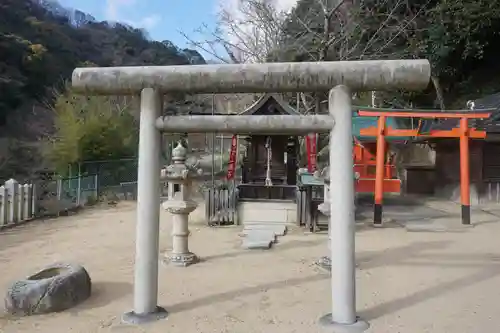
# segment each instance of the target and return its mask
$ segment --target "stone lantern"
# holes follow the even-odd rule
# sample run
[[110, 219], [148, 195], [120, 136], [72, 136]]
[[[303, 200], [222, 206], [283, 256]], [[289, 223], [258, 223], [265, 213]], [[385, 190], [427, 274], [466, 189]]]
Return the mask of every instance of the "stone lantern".
[[[322, 179], [324, 183], [324, 201], [318, 206], [318, 210], [326, 216], [330, 218], [330, 171], [328, 166], [319, 172], [317, 170], [314, 174], [314, 178]], [[330, 271], [331, 269], [331, 258], [328, 256], [323, 256], [316, 262], [318, 266]], [[331, 251], [331, 230], [330, 221], [329, 219], [328, 228], [328, 246], [329, 254]], [[359, 179], [359, 173], [354, 172], [355, 182]], [[354, 198], [356, 201], [356, 193]]]
[[164, 255], [164, 262], [173, 265], [186, 267], [199, 261], [198, 257], [193, 253], [189, 251], [189, 247], [188, 238], [190, 233], [188, 226], [189, 214], [195, 210], [198, 205], [191, 197], [192, 181], [196, 176], [202, 175], [202, 169], [196, 169], [196, 165], [186, 165], [187, 150], [179, 140], [178, 145], [172, 150], [172, 159], [173, 163], [162, 170], [161, 178], [169, 183], [168, 186], [179, 185], [180, 191], [173, 194], [173, 196], [163, 203], [162, 207], [172, 214], [173, 221], [172, 234], [172, 251]]

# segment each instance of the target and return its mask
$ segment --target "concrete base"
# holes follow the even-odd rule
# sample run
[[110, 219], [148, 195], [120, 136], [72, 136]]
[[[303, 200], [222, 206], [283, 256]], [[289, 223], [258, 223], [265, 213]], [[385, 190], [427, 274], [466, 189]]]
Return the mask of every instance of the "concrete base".
[[328, 328], [330, 332], [339, 333], [360, 333], [366, 331], [370, 327], [369, 323], [362, 320], [358, 317], [355, 323], [349, 325], [341, 324], [333, 322], [331, 314], [327, 314], [319, 319], [319, 324], [324, 327]]
[[157, 306], [155, 312], [144, 314], [137, 314], [133, 311], [127, 312], [122, 315], [122, 322], [126, 324], [133, 325], [139, 325], [167, 318], [168, 317], [168, 313], [164, 308]]
[[363, 217], [358, 219], [357, 220], [358, 226], [363, 226], [368, 228], [381, 229], [396, 228], [400, 228], [404, 227], [402, 224], [390, 218], [383, 218], [381, 224], [378, 224], [374, 223], [373, 218], [367, 218]]
[[452, 219], [448, 221], [443, 219], [442, 221], [436, 219], [429, 222], [428, 221], [422, 222], [407, 222], [402, 225], [408, 232], [464, 232], [474, 227], [474, 224], [466, 225], [460, 223], [459, 219]]
[[[460, 204], [460, 183], [455, 183], [457, 184], [452, 184], [441, 187], [436, 189], [435, 196], [441, 198], [455, 202]], [[470, 184], [470, 202], [471, 206], [475, 206], [480, 204], [481, 199], [480, 192], [475, 184]]]
[[281, 200], [272, 201], [272, 200], [261, 200], [256, 201], [243, 201], [239, 202], [237, 208], [238, 219], [242, 225], [264, 224], [267, 225], [271, 224], [284, 225], [295, 225], [297, 222], [297, 209], [296, 205], [293, 201]]
[[174, 254], [173, 253], [165, 255], [163, 262], [164, 264], [182, 267], [186, 267], [197, 263], [201, 260], [194, 253], [190, 252], [187, 253], [179, 254], [178, 253]]

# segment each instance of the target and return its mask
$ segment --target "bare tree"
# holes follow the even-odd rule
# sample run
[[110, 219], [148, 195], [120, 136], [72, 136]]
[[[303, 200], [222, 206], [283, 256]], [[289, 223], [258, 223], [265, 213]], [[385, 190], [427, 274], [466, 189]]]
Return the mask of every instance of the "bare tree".
[[[290, 49], [295, 50], [293, 54], [296, 58], [291, 60], [331, 61], [405, 58], [416, 56], [415, 50], [420, 31], [419, 18], [423, 15], [430, 4], [430, 0], [422, 4], [411, 4], [405, 0], [375, 0], [371, 1], [349, 0], [313, 0], [306, 2], [308, 8], [298, 8], [294, 11], [295, 17], [290, 19], [296, 24], [288, 29], [287, 35], [289, 42], [285, 43]], [[320, 110], [319, 103], [325, 100], [316, 94], [306, 100], [305, 95], [302, 99], [306, 110], [313, 109]], [[378, 104], [385, 104], [382, 96], [374, 93]], [[312, 107], [311, 98], [315, 103]]]
[[278, 47], [283, 25], [287, 15], [284, 11], [278, 11], [277, 7], [269, 1], [263, 0], [236, 0], [223, 2], [219, 9], [217, 26], [212, 31], [205, 24], [194, 32], [202, 37], [196, 40], [188, 36], [184, 31], [180, 33], [196, 47], [213, 56], [221, 62], [232, 63], [265, 62], [268, 58]]
[[[222, 7], [219, 13], [219, 20], [215, 29], [211, 30], [205, 25], [196, 31], [201, 38], [195, 39], [182, 33], [194, 46], [210, 54], [221, 61], [231, 63], [275, 61], [319, 61], [366, 60], [370, 59], [411, 57], [416, 55], [414, 50], [422, 29], [419, 19], [429, 7], [431, 0], [409, 2], [405, 0], [316, 0], [298, 1], [296, 7], [289, 12], [278, 10], [273, 2], [264, 0], [236, 0], [238, 7], [231, 10]], [[301, 113], [320, 112], [325, 98], [325, 94], [299, 94]], [[444, 108], [437, 78], [433, 78], [440, 106]], [[383, 96], [376, 95], [378, 104], [384, 104]]]
[[[406, 58], [415, 56], [415, 44], [422, 28], [420, 20], [432, 0], [423, 0], [411, 2], [407, 0], [299, 0], [291, 10], [279, 10], [271, 0], [235, 0], [237, 4], [236, 8], [221, 7], [216, 28], [211, 30], [205, 24], [195, 32], [200, 38], [194, 38], [183, 33], [184, 37], [195, 47], [202, 50], [222, 62], [229, 63], [238, 63], [276, 61], [332, 61]], [[294, 98], [290, 98], [302, 114], [326, 112], [326, 93], [300, 93]], [[373, 92], [372, 94], [360, 94], [356, 95], [357, 103], [381, 106], [386, 104], [384, 93]], [[232, 104], [240, 108], [248, 105], [254, 98], [246, 96], [232, 96], [241, 100]], [[441, 96], [438, 79], [433, 79], [438, 97]], [[326, 146], [328, 137], [320, 138], [319, 148]], [[442, 98], [438, 98], [443, 109]], [[405, 103], [403, 98], [400, 103]]]

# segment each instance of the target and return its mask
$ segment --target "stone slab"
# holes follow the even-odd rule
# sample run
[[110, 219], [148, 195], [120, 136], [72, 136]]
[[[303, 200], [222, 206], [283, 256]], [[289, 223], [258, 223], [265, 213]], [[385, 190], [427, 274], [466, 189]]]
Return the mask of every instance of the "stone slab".
[[262, 239], [257, 239], [249, 238], [245, 237], [242, 244], [242, 247], [246, 249], [262, 249], [266, 250], [271, 249], [273, 241]]
[[276, 236], [273, 230], [268, 230], [262, 229], [264, 230], [250, 230], [243, 239], [242, 247], [249, 249], [271, 249], [272, 243], [276, 242]]
[[256, 229], [258, 230], [250, 230], [245, 236], [245, 238], [260, 239], [264, 239], [272, 241], [273, 243], [277, 242], [277, 236], [273, 230], [259, 229], [261, 230]]

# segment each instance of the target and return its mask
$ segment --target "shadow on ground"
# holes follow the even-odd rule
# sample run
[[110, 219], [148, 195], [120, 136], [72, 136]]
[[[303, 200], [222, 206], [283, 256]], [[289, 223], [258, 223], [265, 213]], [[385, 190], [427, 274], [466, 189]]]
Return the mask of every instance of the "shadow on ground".
[[[418, 291], [413, 294], [378, 305], [364, 311], [359, 315], [368, 320], [372, 320], [390, 313], [404, 309], [433, 298], [439, 297], [447, 293], [456, 292], [461, 289], [494, 277], [500, 274], [500, 255], [483, 254], [471, 255], [466, 253], [462, 254], [436, 254], [431, 252], [445, 249], [452, 243], [448, 241], [436, 241], [434, 242], [416, 242], [406, 246], [389, 249], [384, 251], [364, 252], [357, 255], [358, 269], [363, 270], [372, 269], [378, 267], [398, 265], [399, 266], [438, 266], [443, 268], [466, 267], [479, 268], [477, 272], [450, 282], [444, 282], [422, 291]], [[230, 291], [175, 304], [168, 307], [170, 312], [182, 312], [205, 306], [211, 306], [217, 303], [224, 302], [239, 297], [257, 294], [270, 289], [286, 288], [328, 279], [328, 274], [318, 274], [306, 277], [273, 282]], [[422, 263], [422, 259], [427, 260]]]
[[[498, 276], [500, 273], [500, 265], [483, 264], [479, 266], [481, 269], [475, 273], [454, 280], [449, 282], [445, 282], [437, 284], [427, 289], [416, 292], [408, 296], [397, 299], [375, 306], [360, 313], [363, 318], [367, 320], [372, 320], [394, 312], [402, 310], [434, 298], [436, 298], [452, 292], [459, 292], [460, 290]], [[450, 266], [443, 262], [439, 267], [445, 267]], [[452, 267], [456, 267], [458, 265], [452, 265]]]
[[[402, 224], [409, 222], [417, 222], [428, 223], [434, 219], [452, 217], [449, 212], [431, 207], [427, 205], [431, 200], [424, 198], [413, 196], [389, 196], [383, 200], [383, 219]], [[358, 200], [357, 213], [360, 217], [362, 219], [368, 220], [373, 219], [373, 196], [369, 195], [363, 195]]]
[[74, 308], [68, 311], [79, 311], [87, 309], [94, 309], [103, 307], [113, 302], [132, 294], [133, 290], [133, 285], [127, 282], [105, 281], [96, 281], [92, 283], [92, 292], [90, 298], [81, 304]]
[[[284, 251], [292, 249], [311, 247], [317, 246], [324, 243], [326, 246], [326, 238], [322, 239], [306, 240], [284, 240], [272, 245], [274, 247], [270, 251], [277, 252]], [[233, 252], [231, 252], [208, 256], [200, 258], [202, 262], [223, 259], [235, 258], [236, 257], [254, 255], [259, 255], [265, 252], [269, 252], [270, 250], [251, 250], [244, 249]]]

